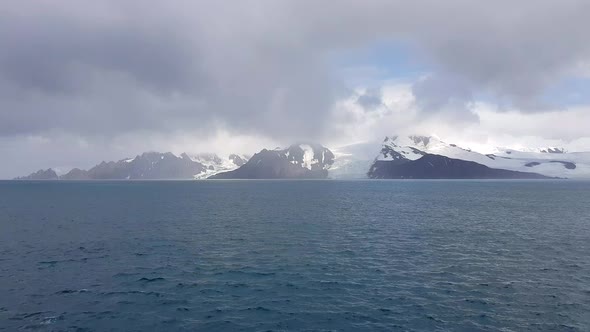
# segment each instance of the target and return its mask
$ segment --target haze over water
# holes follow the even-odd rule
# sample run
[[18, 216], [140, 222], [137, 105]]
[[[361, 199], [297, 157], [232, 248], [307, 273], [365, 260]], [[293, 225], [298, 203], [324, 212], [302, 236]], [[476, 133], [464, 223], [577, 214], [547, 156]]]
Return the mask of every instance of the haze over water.
[[0, 182], [0, 330], [77, 331], [308, 330], [382, 331], [389, 330], [424, 331], [467, 331], [590, 330], [590, 182], [561, 181], [324, 181], [84, 182]]

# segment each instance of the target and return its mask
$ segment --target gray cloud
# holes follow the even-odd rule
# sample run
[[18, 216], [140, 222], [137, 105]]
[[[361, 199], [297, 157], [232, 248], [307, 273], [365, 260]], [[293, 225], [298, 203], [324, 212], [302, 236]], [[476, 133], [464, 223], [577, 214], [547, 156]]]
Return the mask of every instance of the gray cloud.
[[[307, 138], [321, 139], [325, 128], [330, 125], [332, 103], [347, 90], [334, 73], [331, 61], [342, 51], [369, 47], [374, 43], [403, 41], [417, 51], [416, 56], [432, 70], [430, 78], [416, 83], [413, 90], [424, 113], [455, 108], [454, 116], [460, 116], [473, 96], [482, 93], [515, 105], [532, 105], [543, 91], [590, 59], [590, 20], [590, 2], [583, 0], [475, 1], [461, 0], [442, 1], [348, 0], [331, 1], [287, 0], [146, 2], [133, 0], [103, 1], [90, 4], [72, 0], [57, 0], [47, 4], [10, 0], [3, 3], [0, 15], [0, 138], [61, 133], [76, 135], [99, 143], [127, 133], [189, 131], [202, 133], [204, 137], [221, 126], [237, 133], [253, 133], [283, 140]], [[467, 109], [464, 117], [474, 117]]]
[[420, 108], [426, 111], [434, 111], [457, 103], [457, 102], [461, 103], [467, 101], [472, 101], [473, 97], [469, 86], [464, 82], [457, 80], [453, 80], [438, 76], [429, 76], [417, 81], [413, 86], [412, 90], [415, 97]]
[[423, 115], [428, 115], [436, 113], [443, 113], [451, 121], [458, 123], [478, 121], [477, 115], [473, 113], [470, 107], [474, 101], [470, 86], [464, 81], [452, 76], [443, 76], [435, 75], [423, 78], [414, 83], [412, 87], [412, 92], [416, 100], [416, 105]]
[[53, 130], [71, 132], [82, 135], [114, 135], [135, 130], [169, 131], [174, 130], [209, 130], [212, 124], [222, 124], [240, 132], [261, 132], [276, 137], [317, 136], [333, 101], [338, 84], [331, 78], [322, 58], [309, 49], [301, 48], [274, 29], [278, 22], [265, 26], [264, 21], [281, 12], [266, 6], [251, 7], [245, 4], [222, 7], [213, 3], [179, 3], [174, 6], [157, 5], [143, 12], [144, 3], [128, 1], [120, 5], [116, 2], [107, 3], [100, 17], [95, 17], [76, 2], [62, 2], [63, 7], [38, 9], [15, 3], [2, 17], [0, 40], [7, 47], [0, 54], [0, 83], [2, 87], [0, 135], [42, 133]]
[[365, 93], [359, 95], [356, 102], [364, 108], [368, 110], [373, 110], [378, 107], [383, 105], [383, 97], [381, 89], [368, 89]]

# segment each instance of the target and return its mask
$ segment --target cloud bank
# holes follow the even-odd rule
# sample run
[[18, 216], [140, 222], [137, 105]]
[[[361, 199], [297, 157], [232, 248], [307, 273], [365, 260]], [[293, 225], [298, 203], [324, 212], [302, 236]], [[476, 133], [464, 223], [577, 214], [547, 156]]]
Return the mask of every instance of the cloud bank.
[[[8, 0], [0, 9], [0, 137], [4, 152], [27, 146], [28, 151], [35, 151], [35, 136], [53, 143], [45, 148], [48, 154], [60, 154], [64, 136], [83, 143], [80, 147], [113, 155], [112, 159], [138, 148], [161, 147], [173, 137], [192, 135], [193, 142], [219, 137], [219, 130], [236, 135], [250, 135], [280, 142], [304, 139], [333, 140], [334, 136], [353, 139], [354, 133], [337, 129], [354, 127], [355, 121], [376, 116], [368, 114], [384, 104], [379, 93], [386, 85], [375, 88], [373, 93], [357, 96], [364, 115], [355, 116], [338, 106], [357, 91], [337, 75], [339, 55], [347, 51], [371, 48], [378, 43], [402, 43], [411, 47], [413, 56], [429, 70], [409, 84], [414, 104], [396, 112], [407, 112], [405, 125], [419, 127], [434, 116], [447, 124], [461, 126], [481, 120], [473, 106], [482, 98], [495, 105], [495, 112], [516, 111], [526, 113], [566, 110], [563, 105], [547, 105], [541, 96], [560, 80], [572, 77], [588, 78], [590, 20], [589, 1], [565, 0], [558, 2], [548, 0], [475, 2], [463, 0], [440, 1], [350, 0], [335, 1], [279, 0], [225, 1], [172, 1], [153, 3], [131, 0], [108, 0], [94, 3], [66, 0], [25, 2]], [[398, 124], [378, 123], [395, 130]], [[156, 139], [162, 144], [145, 144]], [[517, 135], [531, 135], [524, 129]]]

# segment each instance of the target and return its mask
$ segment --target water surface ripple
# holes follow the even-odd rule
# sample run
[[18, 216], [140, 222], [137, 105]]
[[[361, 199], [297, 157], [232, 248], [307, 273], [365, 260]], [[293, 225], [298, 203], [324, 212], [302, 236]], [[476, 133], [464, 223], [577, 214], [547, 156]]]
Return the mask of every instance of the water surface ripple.
[[590, 331], [590, 182], [556, 181], [209, 181], [193, 182], [0, 182], [0, 330], [71, 331], [192, 331], [196, 330], [419, 331]]

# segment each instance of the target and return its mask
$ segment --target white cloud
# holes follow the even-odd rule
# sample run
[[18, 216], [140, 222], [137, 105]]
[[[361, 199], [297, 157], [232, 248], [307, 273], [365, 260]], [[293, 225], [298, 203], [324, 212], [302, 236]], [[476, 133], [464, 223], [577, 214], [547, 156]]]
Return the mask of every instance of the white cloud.
[[356, 96], [365, 92], [365, 88], [357, 88], [355, 95], [341, 101], [335, 109], [341, 121], [336, 124], [341, 135], [330, 144], [335, 146], [364, 141], [380, 141], [385, 135], [404, 134], [435, 135], [449, 142], [485, 152], [494, 147], [506, 147], [513, 148], [526, 147], [537, 148], [551, 146], [565, 147], [572, 151], [590, 151], [590, 106], [569, 108], [539, 113], [521, 112], [515, 109], [506, 111], [493, 104], [482, 102], [474, 102], [469, 105], [470, 111], [479, 118], [476, 122], [454, 121], [457, 114], [444, 110], [423, 116], [413, 94], [411, 84], [394, 84], [381, 87], [383, 106], [368, 111], [356, 102]]

